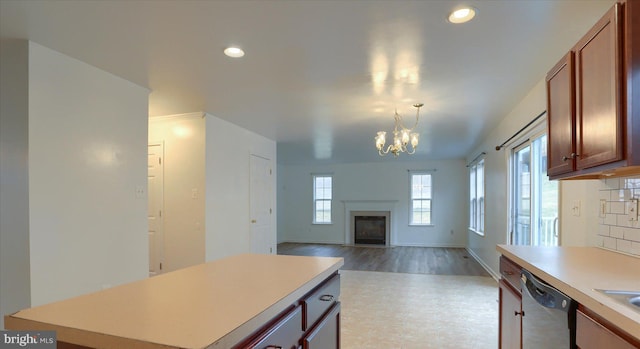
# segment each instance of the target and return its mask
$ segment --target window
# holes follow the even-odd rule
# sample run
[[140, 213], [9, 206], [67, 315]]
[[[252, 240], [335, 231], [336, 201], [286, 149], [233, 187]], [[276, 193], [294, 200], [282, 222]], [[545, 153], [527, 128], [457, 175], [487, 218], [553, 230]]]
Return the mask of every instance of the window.
[[313, 208], [314, 212], [313, 219], [313, 224], [330, 224], [332, 219], [331, 215], [332, 205], [332, 175], [313, 175], [313, 195], [314, 199]]
[[422, 172], [410, 172], [410, 180], [411, 184], [410, 193], [411, 198], [410, 201], [410, 225], [432, 225], [432, 178], [431, 174]]
[[511, 177], [510, 181], [511, 199], [511, 234], [509, 238], [511, 245], [558, 246], [558, 182], [549, 180], [547, 174], [547, 139], [546, 134], [539, 134], [524, 142], [511, 150]]
[[470, 208], [469, 217], [469, 228], [479, 234], [484, 236], [484, 218], [485, 214], [484, 195], [484, 190], [485, 186], [484, 179], [484, 159], [481, 159], [473, 163], [469, 166], [470, 170], [469, 179], [470, 177], [469, 210]]

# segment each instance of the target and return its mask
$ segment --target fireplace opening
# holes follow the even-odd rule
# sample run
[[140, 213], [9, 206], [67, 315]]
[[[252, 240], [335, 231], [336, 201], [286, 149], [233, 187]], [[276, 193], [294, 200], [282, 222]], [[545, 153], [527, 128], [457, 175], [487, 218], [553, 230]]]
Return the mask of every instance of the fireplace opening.
[[361, 244], [386, 245], [386, 216], [354, 216], [355, 229], [354, 230], [354, 244]]

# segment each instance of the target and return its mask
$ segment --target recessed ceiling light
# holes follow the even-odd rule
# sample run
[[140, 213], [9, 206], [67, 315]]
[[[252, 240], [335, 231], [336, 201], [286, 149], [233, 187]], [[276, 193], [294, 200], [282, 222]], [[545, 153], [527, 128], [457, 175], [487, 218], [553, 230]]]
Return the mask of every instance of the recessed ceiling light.
[[475, 8], [469, 7], [465, 7], [454, 10], [450, 13], [448, 18], [449, 22], [458, 24], [459, 23], [464, 23], [470, 21], [475, 16], [476, 12]]
[[235, 58], [243, 57], [245, 53], [244, 52], [241, 48], [235, 47], [229, 47], [224, 50], [225, 55]]

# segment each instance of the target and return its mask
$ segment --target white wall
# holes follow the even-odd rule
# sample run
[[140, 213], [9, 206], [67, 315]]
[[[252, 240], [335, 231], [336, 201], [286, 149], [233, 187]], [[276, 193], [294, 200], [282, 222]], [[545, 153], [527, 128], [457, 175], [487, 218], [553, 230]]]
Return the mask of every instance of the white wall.
[[[468, 231], [468, 248], [493, 275], [497, 276], [499, 272], [498, 262], [499, 254], [496, 250], [496, 244], [506, 244], [509, 230], [508, 221], [509, 202], [508, 197], [508, 161], [509, 151], [508, 147], [500, 151], [495, 151], [495, 146], [506, 140], [546, 109], [546, 97], [545, 82], [543, 78], [499, 124], [468, 156], [469, 160], [473, 159], [477, 154], [483, 151], [487, 153], [485, 163], [485, 236], [480, 236], [472, 231]], [[561, 245], [566, 246], [582, 246], [593, 245], [591, 237], [597, 232], [597, 198], [597, 181], [560, 181], [560, 210], [559, 214]], [[572, 215], [571, 207], [575, 201], [579, 201], [581, 206], [581, 215], [576, 217]]]
[[[394, 224], [397, 230], [395, 245], [416, 246], [449, 246], [464, 247], [466, 243], [467, 189], [466, 167], [463, 160], [449, 160], [422, 162], [405, 161], [389, 158], [387, 162], [354, 164], [312, 165], [278, 165], [278, 192], [278, 241], [340, 244], [345, 243], [345, 225], [344, 200], [397, 200], [396, 207], [398, 221]], [[434, 197], [433, 206], [433, 226], [423, 227], [409, 226], [409, 170], [428, 170], [437, 169], [433, 174]], [[333, 223], [329, 225], [312, 225], [312, 204], [313, 200], [312, 173], [332, 173], [334, 177], [333, 204]]]
[[[276, 143], [271, 140], [211, 115], [206, 114], [206, 211], [205, 215], [206, 245], [206, 260], [209, 261], [240, 253], [246, 253], [251, 252], [251, 236], [249, 194], [250, 170], [250, 155], [254, 154], [270, 160], [273, 171], [273, 187], [275, 188], [277, 175], [276, 166]], [[277, 231], [277, 224], [276, 219], [277, 213], [275, 191], [274, 191], [272, 220], [273, 232]], [[276, 241], [274, 232], [272, 251], [276, 250]]]
[[202, 113], [193, 113], [162, 117], [153, 117], [149, 119], [149, 143], [159, 141], [164, 142], [164, 209], [163, 213], [164, 231], [164, 256], [163, 271], [166, 272], [205, 262], [205, 120]]
[[144, 278], [148, 273], [147, 203], [146, 194], [136, 198], [135, 191], [138, 186], [146, 192], [147, 182], [147, 165], [148, 91], [132, 83], [34, 43], [29, 43], [29, 193], [31, 292], [33, 306], [98, 290], [108, 285], [116, 285]]
[[481, 236], [470, 230], [468, 232], [468, 249], [487, 267], [493, 272], [494, 276], [499, 274], [498, 259], [499, 255], [496, 249], [496, 244], [506, 244], [508, 231], [508, 160], [509, 150], [505, 148], [496, 152], [495, 147], [510, 137], [521, 128], [546, 109], [546, 95], [544, 81], [543, 79], [528, 94], [499, 124], [468, 156], [469, 161], [483, 151], [487, 153], [485, 160], [485, 235]]
[[0, 281], [0, 329], [4, 328], [4, 314], [11, 313], [30, 306], [30, 287], [28, 191], [28, 42], [23, 40], [0, 40], [0, 112]]
[[[595, 246], [596, 242], [595, 237], [598, 231], [599, 218], [598, 206], [599, 200], [598, 196], [599, 180], [566, 180], [562, 182], [561, 201], [560, 208], [561, 212], [560, 217], [560, 244], [563, 246]], [[580, 212], [578, 216], [574, 216], [572, 208], [577, 203], [580, 208]]]

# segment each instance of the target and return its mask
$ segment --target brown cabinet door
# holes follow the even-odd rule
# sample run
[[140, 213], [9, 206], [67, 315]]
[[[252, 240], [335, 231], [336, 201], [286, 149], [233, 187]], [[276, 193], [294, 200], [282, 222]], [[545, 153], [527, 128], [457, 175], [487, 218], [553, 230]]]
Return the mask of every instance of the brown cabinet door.
[[248, 345], [243, 345], [242, 348], [255, 349], [270, 349], [274, 348], [289, 349], [297, 348], [299, 340], [303, 334], [302, 329], [302, 306], [297, 306], [296, 308], [288, 313], [276, 323], [261, 334]]
[[623, 159], [623, 111], [621, 97], [621, 77], [622, 69], [621, 52], [620, 5], [616, 4], [607, 13], [578, 43], [575, 47], [576, 107], [577, 126], [576, 131], [576, 166], [578, 170], [614, 162]]
[[340, 349], [340, 304], [338, 301], [331, 309], [318, 323], [303, 340], [303, 349]]
[[570, 52], [562, 58], [547, 75], [546, 79], [547, 99], [547, 121], [548, 131], [547, 174], [551, 176], [567, 173], [575, 170], [575, 138], [574, 134], [575, 120], [575, 103], [574, 66], [573, 68], [574, 57], [573, 52]]
[[500, 338], [499, 349], [522, 349], [522, 295], [509, 286], [504, 279], [501, 279], [499, 283], [500, 315]]
[[303, 311], [303, 330], [307, 330], [311, 326], [317, 322], [320, 318], [332, 305], [338, 301], [340, 293], [340, 275], [337, 274], [331, 278], [314, 291], [302, 301]]
[[638, 348], [637, 346], [627, 341], [581, 311], [577, 309], [576, 324], [576, 334], [577, 346], [581, 349], [600, 349], [604, 348], [617, 349], [631, 349]]

